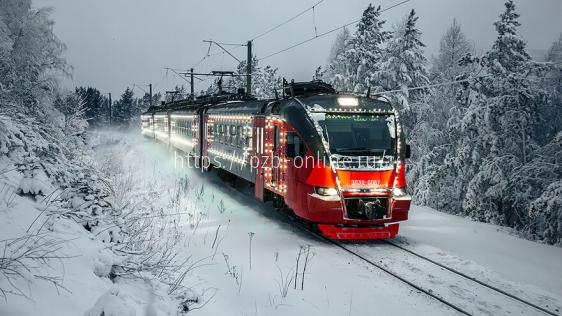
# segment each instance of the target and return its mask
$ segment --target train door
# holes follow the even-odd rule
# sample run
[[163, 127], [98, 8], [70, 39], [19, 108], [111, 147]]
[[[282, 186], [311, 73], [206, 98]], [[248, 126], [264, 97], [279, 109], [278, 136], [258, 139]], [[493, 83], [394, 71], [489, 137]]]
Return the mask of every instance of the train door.
[[152, 135], [153, 140], [156, 141], [156, 134], [155, 117], [154, 119], [155, 113], [151, 113], [150, 120], [150, 124]]
[[207, 171], [210, 167], [210, 161], [208, 155], [208, 149], [212, 146], [213, 138], [214, 120], [210, 118], [208, 114], [201, 110], [200, 115], [200, 128], [199, 128], [201, 135], [200, 139], [201, 141], [200, 158], [199, 160], [201, 169]]
[[254, 119], [252, 131], [253, 136], [252, 139], [252, 150], [251, 154], [254, 158], [251, 162], [251, 167], [255, 169], [255, 196], [258, 200], [263, 201], [265, 200], [265, 182], [268, 172], [266, 168], [266, 163], [267, 157], [265, 141], [266, 128], [265, 117], [261, 116], [255, 116]]
[[171, 140], [172, 134], [172, 127], [176, 128], [172, 121], [171, 116], [171, 111], [170, 111], [166, 113], [166, 122], [165, 120], [166, 128], [167, 144], [168, 148], [172, 148]]
[[285, 178], [286, 168], [285, 145], [285, 125], [283, 121], [277, 117], [273, 116], [267, 119], [266, 124], [266, 150], [268, 154], [268, 158], [266, 161], [267, 170], [266, 185], [269, 190], [279, 195], [283, 196], [286, 191], [286, 183]]
[[201, 156], [201, 143], [199, 140], [201, 139], [200, 134], [201, 117], [199, 112], [197, 111], [196, 111], [193, 116], [192, 126], [191, 130], [191, 134], [193, 145], [193, 158], [195, 163], [195, 167], [199, 167], [199, 160]]

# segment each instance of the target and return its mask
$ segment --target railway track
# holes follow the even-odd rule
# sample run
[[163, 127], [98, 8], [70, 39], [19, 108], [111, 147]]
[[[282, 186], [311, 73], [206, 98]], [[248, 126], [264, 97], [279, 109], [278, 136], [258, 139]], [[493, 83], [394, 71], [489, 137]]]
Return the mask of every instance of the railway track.
[[559, 314], [553, 312], [547, 309], [537, 305], [529, 301], [507, 292], [499, 288], [468, 275], [456, 269], [447, 266], [432, 259], [399, 245], [392, 241], [384, 240], [384, 244], [385, 243], [404, 251], [424, 260], [451, 272], [466, 279], [474, 282], [478, 284], [496, 292], [535, 309], [544, 313], [548, 315], [558, 316]]
[[[480, 308], [476, 308], [477, 312], [468, 309], [445, 298], [432, 289], [424, 287], [387, 267], [380, 261], [378, 262], [366, 255], [352, 249], [342, 242], [330, 239], [324, 236], [304, 223], [297, 220], [300, 226], [313, 235], [335, 246], [348, 253], [354, 257], [402, 282], [412, 288], [428, 296], [460, 314], [472, 316], [483, 314], [495, 315], [496, 311], [485, 311]], [[382, 241], [387, 244], [424, 261], [449, 272], [463, 279], [474, 283], [484, 288], [534, 311], [544, 315], [560, 316], [560, 314], [547, 309], [527, 300], [505, 291], [492, 285], [434, 260], [397, 244], [391, 241]], [[521, 311], [521, 315], [527, 315], [527, 314]]]

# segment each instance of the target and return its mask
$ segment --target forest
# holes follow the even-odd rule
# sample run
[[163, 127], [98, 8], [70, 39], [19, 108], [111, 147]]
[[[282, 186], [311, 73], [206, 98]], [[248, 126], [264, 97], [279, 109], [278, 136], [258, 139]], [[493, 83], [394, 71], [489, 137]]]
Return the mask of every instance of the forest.
[[[385, 243], [352, 243], [344, 250], [310, 235], [282, 212], [245, 194], [248, 187], [225, 184], [220, 174], [203, 176], [201, 170], [177, 170], [170, 149], [148, 141], [141, 134], [141, 113], [169, 102], [246, 88], [247, 61], [239, 62], [232, 77], [219, 78], [193, 96], [184, 85], [153, 92], [142, 85], [130, 85], [118, 95], [103, 94], [97, 86], [74, 84], [65, 43], [56, 35], [53, 9], [35, 7], [31, 0], [0, 0], [0, 303], [0, 315], [177, 315], [191, 313], [257, 315], [318, 314], [335, 315], [368, 314], [376, 303], [382, 314], [419, 315], [451, 314], [450, 301], [476, 315], [486, 312], [492, 315], [547, 311], [552, 316], [560, 312], [562, 287], [558, 274], [562, 243], [562, 34], [540, 55], [532, 54], [521, 32], [520, 13], [514, 0], [506, 0], [490, 30], [495, 30], [493, 43], [482, 51], [453, 16], [434, 55], [427, 51], [417, 11], [413, 9], [399, 21], [386, 21], [380, 6], [368, 4], [357, 22], [339, 28], [326, 61], [319, 60], [315, 72], [297, 81], [322, 80], [342, 92], [388, 99], [398, 111], [412, 155], [407, 162], [407, 188], [414, 204], [396, 239]], [[250, 94], [262, 100], [280, 97], [283, 82], [293, 78], [255, 56], [251, 62], [253, 86]], [[520, 306], [512, 299], [516, 295], [537, 305]], [[514, 295], [501, 298], [487, 283]], [[470, 275], [482, 277], [478, 290]]]
[[[478, 54], [473, 41], [465, 36], [461, 25], [453, 19], [442, 37], [438, 54], [427, 58], [421, 30], [417, 26], [418, 18], [414, 10], [394, 27], [389, 27], [380, 14], [381, 6], [368, 5], [356, 27], [345, 27], [336, 37], [326, 65], [320, 66], [310, 77], [330, 83], [339, 91], [365, 93], [368, 89], [389, 98], [399, 109], [413, 153], [408, 169], [409, 187], [416, 204], [427, 205], [442, 211], [513, 228], [524, 237], [559, 245], [562, 240], [562, 132], [562, 36], [554, 40], [546, 56], [530, 56], [524, 39], [519, 34], [519, 15], [514, 2], [509, 0], [494, 25], [497, 39], [486, 52]], [[0, 62], [0, 97], [2, 113], [39, 122], [51, 122], [53, 113], [63, 113], [65, 121], [59, 132], [85, 136], [86, 130], [110, 125], [122, 128], [138, 128], [140, 114], [150, 106], [189, 97], [184, 86], [177, 86], [174, 94], [156, 93], [151, 97], [143, 88], [141, 97], [134, 97], [134, 86], [128, 88], [110, 104], [109, 99], [94, 87], [77, 87], [74, 91], [66, 92], [59, 87], [55, 73], [69, 75], [72, 69], [63, 56], [65, 46], [53, 33], [48, 9], [32, 10], [26, 4], [9, 7], [11, 2], [3, 2], [1, 31]], [[275, 67], [258, 65], [258, 59], [254, 58], [252, 68], [255, 76], [252, 94], [259, 98], [274, 98], [276, 93], [272, 87], [280, 88], [282, 77]], [[225, 78], [224, 89], [234, 91], [245, 86], [245, 77]], [[197, 95], [214, 93], [218, 89], [216, 80], [206, 91], [200, 91]], [[246, 64], [244, 60], [238, 67], [238, 72], [243, 74]]]

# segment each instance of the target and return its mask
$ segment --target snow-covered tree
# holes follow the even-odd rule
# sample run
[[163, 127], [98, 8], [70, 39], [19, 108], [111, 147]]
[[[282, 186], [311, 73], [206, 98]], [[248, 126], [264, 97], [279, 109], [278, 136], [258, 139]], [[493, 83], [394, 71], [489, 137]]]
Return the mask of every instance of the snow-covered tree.
[[338, 90], [345, 90], [345, 80], [343, 80], [343, 75], [346, 74], [349, 68], [344, 54], [346, 47], [351, 38], [351, 34], [346, 26], [337, 35], [331, 49], [327, 63], [326, 69], [321, 78], [317, 78], [325, 81], [333, 85]]
[[54, 75], [58, 72], [69, 73], [70, 69], [62, 55], [65, 45], [53, 34], [53, 21], [49, 19], [50, 10], [45, 8], [37, 9], [32, 9], [31, 0], [2, 0], [0, 4], [0, 100], [16, 100], [21, 105], [23, 110], [36, 113], [46, 113], [40, 109], [45, 107], [45, 99], [48, 98], [51, 104], [56, 91], [58, 82]]
[[313, 77], [313, 80], [322, 80], [325, 74], [325, 72], [321, 65], [320, 66], [316, 68], [315, 73]]
[[427, 60], [424, 54], [424, 49], [425, 45], [421, 42], [421, 33], [416, 25], [418, 18], [414, 10], [411, 10], [404, 23], [398, 27], [384, 52], [380, 65], [380, 69], [377, 73], [373, 73], [370, 79], [373, 84], [381, 85], [384, 90], [401, 90], [400, 94], [395, 92], [392, 96], [404, 110], [409, 111], [412, 104], [423, 100], [427, 90], [421, 89], [409, 91], [408, 89], [423, 86], [429, 84], [428, 73], [426, 68]]
[[431, 96], [415, 106], [416, 119], [409, 138], [412, 143], [414, 158], [408, 175], [416, 201], [448, 212], [468, 215], [477, 220], [515, 227], [531, 238], [541, 239], [549, 243], [560, 244], [562, 233], [562, 214], [559, 209], [560, 205], [562, 142], [559, 82], [556, 77], [561, 71], [556, 66], [562, 40], [553, 43], [546, 64], [534, 62], [526, 51], [525, 42], [518, 34], [519, 18], [512, 0], [507, 0], [504, 11], [495, 25], [497, 38], [492, 47], [482, 58], [467, 55], [472, 49], [456, 22], [447, 32], [442, 40], [439, 55], [433, 59], [432, 78], [435, 83], [470, 77], [477, 73], [486, 75], [467, 84], [444, 86], [431, 89]]
[[552, 44], [547, 54], [546, 59], [549, 62], [557, 63], [562, 62], [562, 33], [557, 40]]
[[542, 86], [546, 89], [550, 99], [543, 105], [542, 111], [546, 114], [542, 117], [549, 119], [545, 121], [542, 127], [542, 133], [545, 139], [549, 139], [558, 134], [562, 129], [562, 34], [551, 46], [546, 57], [546, 61], [550, 68], [544, 79]]
[[85, 117], [88, 121], [91, 127], [99, 127], [105, 125], [109, 122], [109, 101], [107, 97], [103, 96], [99, 90], [95, 88], [91, 87], [78, 87], [75, 89], [75, 93], [80, 96], [84, 103], [85, 113]]
[[450, 81], [455, 79], [466, 71], [466, 66], [459, 65], [460, 60], [468, 54], [473, 53], [473, 45], [468, 40], [462, 31], [461, 27], [457, 22], [455, 18], [451, 25], [441, 39], [439, 52], [437, 56], [432, 58], [432, 67], [431, 71], [432, 79], [442, 81]]
[[[333, 66], [328, 65], [333, 72], [330, 76], [329, 81], [334, 84], [337, 89], [346, 91], [365, 92], [372, 83], [371, 77], [379, 70], [378, 66], [383, 54], [383, 45], [391, 38], [391, 32], [383, 30], [385, 21], [380, 18], [381, 10], [380, 6], [376, 7], [370, 4], [364, 11], [353, 36], [347, 40], [348, 35], [344, 32], [333, 49], [340, 52], [331, 63]], [[341, 46], [342, 40], [345, 44], [342, 50]]]
[[550, 244], [562, 245], [562, 180], [557, 180], [552, 183], [542, 192], [541, 196], [531, 203], [530, 214], [532, 225], [531, 226], [535, 233], [534, 237], [545, 241]]
[[127, 87], [121, 96], [121, 98], [113, 105], [112, 118], [112, 123], [117, 126], [123, 127], [127, 127], [132, 126], [132, 121], [136, 120], [140, 115], [140, 111], [138, 110], [137, 103], [135, 99], [133, 90]]
[[142, 112], [146, 111], [150, 106], [159, 106], [161, 102], [162, 96], [163, 95], [159, 92], [154, 94], [153, 95], [151, 100], [150, 95], [151, 94], [147, 93], [146, 93], [139, 99], [137, 101], [139, 108]]
[[[281, 79], [277, 72], [279, 70], [268, 65], [262, 68], [258, 66], [258, 59], [254, 56], [252, 63], [252, 89], [251, 94], [260, 99], [269, 99], [275, 97], [275, 90], [281, 89]], [[230, 79], [222, 86], [226, 90], [230, 90], [234, 92], [240, 89], [246, 89], [246, 68], [247, 62], [243, 61], [237, 66], [237, 74], [240, 75]]]
[[465, 120], [470, 121], [474, 126], [461, 129], [461, 133], [465, 133], [475, 128], [475, 137], [460, 146], [471, 148], [474, 155], [480, 158], [478, 171], [468, 184], [464, 206], [467, 213], [477, 219], [515, 226], [526, 225], [525, 219], [514, 214], [513, 197], [516, 193], [509, 190], [509, 183], [514, 171], [530, 161], [531, 153], [537, 146], [535, 134], [536, 126], [540, 119], [540, 115], [537, 111], [539, 104], [544, 101], [544, 94], [539, 84], [540, 70], [526, 51], [526, 43], [517, 32], [519, 15], [512, 0], [508, 0], [505, 5], [505, 10], [494, 24], [498, 35], [490, 51], [486, 53], [481, 62], [489, 76], [480, 80], [472, 87], [481, 97], [474, 101], [465, 115]]
[[188, 97], [188, 93], [186, 87], [183, 85], [176, 85], [173, 90], [172, 89], [169, 93], [167, 92], [165, 96], [164, 101], [167, 103], [174, 101], [184, 100]]
[[271, 99], [275, 97], [275, 91], [280, 89], [282, 84], [280, 76], [277, 73], [278, 69], [271, 67], [269, 65], [259, 70], [258, 74], [255, 78], [252, 89], [255, 96], [260, 99]]

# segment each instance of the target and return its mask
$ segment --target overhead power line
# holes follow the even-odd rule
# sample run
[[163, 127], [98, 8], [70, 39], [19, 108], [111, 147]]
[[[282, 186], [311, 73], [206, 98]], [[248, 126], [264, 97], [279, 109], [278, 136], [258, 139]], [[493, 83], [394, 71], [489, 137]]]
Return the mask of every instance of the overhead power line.
[[[216, 45], [233, 58], [240, 63], [241, 61], [228, 50], [227, 50], [221, 45], [222, 44], [211, 40], [203, 40], [203, 42], [214, 44]], [[236, 46], [244, 46], [246, 45], [240, 44]]]
[[373, 95], [380, 95], [396, 93], [407, 91], [411, 91], [418, 90], [433, 88], [443, 86], [453, 85], [454, 84], [468, 82], [477, 79], [494, 76], [492, 75], [494, 74], [485, 74], [487, 75], [483, 75], [475, 76], [463, 79], [456, 80], [445, 82], [420, 86], [408, 88], [406, 89], [400, 89], [385, 91], [374, 93], [371, 94]]
[[251, 39], [249, 41], [253, 41], [262, 37], [274, 31], [292, 21], [296, 19], [309, 11], [314, 10], [316, 6], [320, 5], [321, 3], [325, 1], [326, 0], [320, 0], [312, 6], [308, 8], [294, 16], [283, 22], [259, 34]]
[[172, 71], [174, 74], [180, 78], [188, 83], [190, 83], [190, 81], [188, 80], [183, 76], [178, 73], [175, 69], [171, 68], [163, 68], [166, 70]]
[[[195, 68], [201, 64], [201, 63], [209, 58], [226, 53], [227, 53], [239, 62], [241, 61], [231, 53], [241, 47], [247, 46], [246, 44], [232, 43], [227, 43], [211, 41], [203, 41], [209, 43], [209, 46], [207, 52], [199, 61], [194, 64], [191, 68]], [[307, 12], [311, 10], [314, 12], [315, 8], [326, 0], [320, 0], [312, 6], [283, 22], [259, 34], [251, 39], [250, 41], [253, 41], [266, 35], [270, 33], [301, 16]], [[210, 52], [212, 44], [215, 44], [220, 47], [225, 52], [220, 52], [211, 54]], [[228, 50], [224, 49], [221, 45], [228, 46], [235, 46]]]
[[[358, 19], [351, 22], [345, 24], [336, 28], [330, 30], [316, 35], [312, 37], [290, 46], [286, 48], [272, 53], [267, 55], [259, 60], [261, 61], [274, 56], [280, 54], [297, 47], [309, 42], [337, 31], [354, 24], [358, 23], [362, 19]], [[380, 11], [380, 13], [387, 11], [411, 1], [412, 0], [404, 0]]]
[[[134, 84], [132, 85], [132, 89], [133, 91], [136, 87], [137, 88], [141, 90], [146, 93], [149, 93], [143, 88], [142, 88], [140, 84]], [[148, 86], [147, 84], [146, 86]]]
[[[400, 89], [378, 92], [372, 95], [382, 95], [386, 94], [397, 93], [405, 91], [410, 91], [426, 89], [438, 87], [451, 85], [461, 83], [469, 82], [473, 80], [478, 79], [489, 77], [493, 77], [493, 74], [486, 74], [482, 75], [474, 76], [463, 79], [455, 80], [439, 83], [431, 84], [415, 87], [404, 89]], [[562, 62], [535, 62], [541, 64], [547, 64], [557, 66], [562, 64]]]

